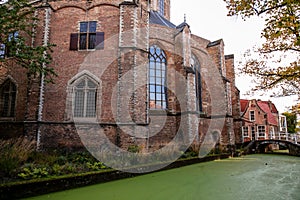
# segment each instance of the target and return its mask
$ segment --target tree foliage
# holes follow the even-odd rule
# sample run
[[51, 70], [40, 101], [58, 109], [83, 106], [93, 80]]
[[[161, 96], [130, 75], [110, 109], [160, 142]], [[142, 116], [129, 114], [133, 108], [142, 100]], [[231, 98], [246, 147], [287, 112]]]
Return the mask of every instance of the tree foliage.
[[246, 55], [246, 60], [241, 69], [241, 73], [256, 77], [257, 86], [252, 89], [257, 90], [264, 90], [262, 91], [278, 88], [276, 95], [285, 96], [296, 94], [300, 96], [300, 0], [223, 0], [227, 3], [228, 15], [232, 16], [236, 15], [240, 16], [245, 20], [253, 16], [260, 16], [266, 21], [260, 37], [264, 38], [264, 43], [259, 47], [255, 48], [255, 52], [258, 53], [258, 57], [253, 57], [252, 53]]
[[[294, 115], [299, 116], [300, 114], [300, 103], [297, 104], [293, 106], [292, 105], [291, 112], [291, 113], [296, 114]], [[297, 132], [299, 133], [300, 131], [299, 126], [300, 128], [300, 122], [298, 118], [297, 117], [296, 128], [297, 126], [296, 131]]]
[[56, 75], [53, 69], [45, 66], [50, 63], [52, 59], [51, 54], [51, 47], [55, 45], [49, 44], [33, 45], [33, 40], [35, 36], [35, 33], [38, 20], [35, 16], [35, 12], [36, 8], [27, 0], [9, 0], [4, 3], [0, 5], [0, 43], [2, 46], [2, 54], [5, 50], [6, 57], [0, 57], [0, 63], [2, 67], [7, 60], [7, 56], [12, 59], [18, 64], [23, 67], [28, 69], [28, 73], [34, 75], [44, 74], [48, 80], [52, 81], [52, 76]]
[[293, 106], [292, 107], [291, 109], [292, 113], [299, 114], [300, 114], [300, 103], [297, 104]]
[[288, 133], [296, 133], [297, 119], [297, 117], [295, 113], [285, 112], [284, 111], [283, 115], [286, 116], [287, 124], [287, 129]]

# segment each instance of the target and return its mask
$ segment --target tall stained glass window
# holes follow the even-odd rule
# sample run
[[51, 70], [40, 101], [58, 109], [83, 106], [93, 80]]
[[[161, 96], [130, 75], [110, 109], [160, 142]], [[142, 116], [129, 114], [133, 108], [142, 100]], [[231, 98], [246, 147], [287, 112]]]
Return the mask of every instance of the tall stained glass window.
[[166, 57], [165, 53], [162, 49], [155, 45], [150, 47], [149, 62], [149, 95], [150, 109], [166, 109], [167, 107], [167, 102], [166, 71], [166, 65], [167, 67], [166, 61]]
[[197, 110], [201, 112], [203, 111], [202, 102], [202, 92], [201, 73], [200, 64], [198, 60], [194, 54], [192, 54], [191, 64], [195, 71], [195, 85], [197, 105]]
[[164, 15], [165, 5], [164, 4], [164, 0], [159, 0], [159, 12], [163, 17]]

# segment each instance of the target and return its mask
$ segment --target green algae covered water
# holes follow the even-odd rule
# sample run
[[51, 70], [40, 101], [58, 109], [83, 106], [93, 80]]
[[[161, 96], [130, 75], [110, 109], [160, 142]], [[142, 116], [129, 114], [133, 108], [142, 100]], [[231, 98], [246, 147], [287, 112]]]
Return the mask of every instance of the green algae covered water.
[[153, 173], [137, 177], [90, 186], [29, 198], [33, 200], [43, 200], [47, 199], [60, 200], [78, 200], [76, 199], [99, 200], [230, 200], [300, 200], [300, 158], [298, 157], [275, 155], [251, 155], [243, 157], [228, 159], [202, 163], [165, 171]]

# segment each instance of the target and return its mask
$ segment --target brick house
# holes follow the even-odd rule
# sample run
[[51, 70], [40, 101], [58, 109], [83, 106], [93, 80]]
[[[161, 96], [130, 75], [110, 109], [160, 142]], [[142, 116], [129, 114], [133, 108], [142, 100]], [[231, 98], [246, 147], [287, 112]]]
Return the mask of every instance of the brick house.
[[[0, 69], [0, 114], [0, 134], [2, 138], [25, 134], [36, 139], [38, 147], [44, 149], [58, 149], [62, 148], [75, 149], [83, 147], [83, 138], [92, 137], [89, 133], [94, 133], [94, 142], [99, 146], [110, 142], [125, 150], [131, 145], [138, 145], [144, 152], [162, 148], [174, 140], [189, 144], [203, 145], [215, 144], [212, 138], [216, 139], [216, 144], [226, 151], [229, 146], [242, 143], [241, 131], [239, 90], [235, 87], [234, 56], [224, 54], [224, 40], [211, 41], [192, 34], [189, 25], [185, 22], [177, 26], [170, 22], [170, 0], [126, 0], [58, 0], [41, 0], [32, 2], [37, 8], [36, 14], [40, 20], [33, 40], [34, 44], [52, 43], [56, 45], [52, 54], [53, 61], [50, 65], [58, 75], [54, 80], [55, 84], [46, 84], [43, 77], [28, 78], [24, 69], [7, 62]], [[105, 140], [104, 136], [110, 140]]]
[[275, 105], [270, 101], [266, 101], [258, 100], [254, 99], [250, 100], [241, 99], [240, 102], [241, 108], [242, 124], [243, 141], [245, 142], [253, 140], [274, 139], [284, 139], [280, 137], [286, 134], [286, 121], [285, 116], [279, 115], [278, 111]]

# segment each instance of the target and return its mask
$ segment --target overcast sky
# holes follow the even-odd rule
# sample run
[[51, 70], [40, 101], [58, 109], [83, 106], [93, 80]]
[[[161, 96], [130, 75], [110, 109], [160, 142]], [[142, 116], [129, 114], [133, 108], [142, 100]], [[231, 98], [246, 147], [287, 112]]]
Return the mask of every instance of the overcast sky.
[[[225, 44], [225, 54], [235, 54], [235, 66], [238, 67], [238, 63], [241, 59], [244, 52], [248, 49], [250, 49], [254, 46], [262, 43], [262, 39], [259, 37], [264, 24], [264, 20], [257, 17], [250, 18], [246, 22], [239, 17], [228, 17], [226, 5], [223, 0], [171, 0], [171, 21], [177, 25], [184, 21], [184, 14], [186, 14], [186, 21], [190, 26], [192, 34], [194, 34], [209, 40], [214, 41], [219, 39], [223, 39]], [[237, 83], [236, 84], [241, 92], [241, 98], [249, 99], [253, 98], [265, 100], [270, 100], [275, 103], [277, 109], [281, 112], [287, 111], [287, 107], [295, 104], [296, 97], [276, 98], [272, 98], [267, 95], [262, 96], [258, 95], [250, 96], [245, 95], [246, 91], [250, 90], [251, 86], [251, 78], [237, 76], [236, 79]]]

